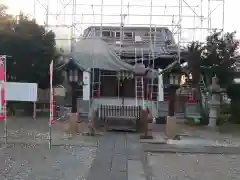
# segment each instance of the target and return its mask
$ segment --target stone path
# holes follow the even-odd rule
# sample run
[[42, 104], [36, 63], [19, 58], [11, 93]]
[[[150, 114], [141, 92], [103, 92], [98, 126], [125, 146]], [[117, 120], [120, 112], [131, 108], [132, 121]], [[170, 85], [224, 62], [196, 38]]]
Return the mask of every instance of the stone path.
[[91, 168], [88, 180], [146, 180], [148, 177], [144, 174], [148, 174], [145, 160], [144, 155], [142, 151], [140, 142], [139, 141], [139, 135], [134, 134], [120, 133], [111, 133], [105, 133], [105, 134], [100, 141], [100, 145], [97, 152], [96, 158]]

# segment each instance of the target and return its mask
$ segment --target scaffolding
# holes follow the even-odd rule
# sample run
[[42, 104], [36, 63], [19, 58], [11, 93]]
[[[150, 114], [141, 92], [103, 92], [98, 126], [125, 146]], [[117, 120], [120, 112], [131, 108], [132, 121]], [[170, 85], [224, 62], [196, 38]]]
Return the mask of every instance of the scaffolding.
[[[157, 38], [156, 33], [156, 29], [160, 27], [167, 27], [172, 33], [177, 46], [177, 57], [180, 62], [181, 56], [181, 49], [191, 42], [194, 41], [198, 41], [203, 42], [207, 36], [213, 32], [213, 30], [224, 31], [225, 0], [161, 0], [146, 0], [141, 2], [138, 0], [117, 0], [113, 1], [105, 0], [50, 0], [34, 0], [34, 17], [38, 18], [38, 14], [45, 15], [43, 22], [46, 28], [56, 32], [56, 44], [67, 52], [73, 50], [73, 44], [77, 41], [81, 40], [85, 29], [91, 26], [100, 26], [100, 36], [102, 36], [103, 26], [110, 26], [119, 27], [120, 37], [119, 36], [121, 42], [123, 39], [124, 28], [129, 27], [148, 27], [149, 31], [146, 37], [149, 41], [151, 45], [148, 50], [149, 54], [149, 61], [151, 61], [155, 55], [153, 50], [157, 44], [162, 42], [162, 40]], [[151, 87], [146, 89], [153, 89], [154, 85], [154, 80], [150, 80], [152, 82], [147, 85]], [[153, 97], [153, 91], [151, 91], [151, 100]], [[155, 63], [153, 59], [152, 66]]]
[[174, 35], [174, 37], [180, 47], [194, 40], [203, 41], [206, 36], [214, 30], [224, 30], [224, 12], [225, 0], [170, 0], [172, 1], [165, 0], [161, 1], [157, 0], [145, 0], [143, 3], [136, 0], [116, 0], [110, 4], [108, 0], [97, 0], [99, 1], [83, 0], [34, 0], [33, 16], [37, 18], [40, 15], [45, 15], [45, 19], [43, 22], [47, 28], [56, 31], [58, 42], [61, 41], [66, 43], [68, 40], [69, 49], [71, 49], [71, 44], [75, 41], [81, 39], [84, 29], [90, 26], [118, 26], [122, 33], [125, 27], [137, 26], [142, 27], [149, 27], [150, 38], [151, 38], [151, 32], [154, 27], [166, 27], [170, 29]]

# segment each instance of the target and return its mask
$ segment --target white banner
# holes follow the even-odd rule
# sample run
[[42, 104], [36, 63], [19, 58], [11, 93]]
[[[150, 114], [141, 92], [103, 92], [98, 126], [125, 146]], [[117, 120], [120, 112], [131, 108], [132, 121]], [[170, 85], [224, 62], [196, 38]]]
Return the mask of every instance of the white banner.
[[50, 112], [49, 121], [49, 125], [50, 127], [52, 123], [53, 124], [54, 121], [53, 120], [54, 113], [53, 100], [53, 88], [52, 84], [53, 72], [53, 62], [52, 60], [49, 68], [50, 70], [50, 101], [49, 99], [50, 107]]
[[90, 100], [90, 73], [86, 71], [84, 71], [83, 74], [83, 100]]
[[[158, 77], [158, 101], [164, 101], [164, 87], [163, 80], [163, 76], [161, 73]], [[158, 69], [159, 74], [162, 70], [160, 69]]]
[[[3, 108], [4, 104], [1, 103], [2, 102], [2, 98], [4, 97], [0, 96], [0, 109], [0, 114], [3, 113]], [[3, 87], [4, 89], [3, 84], [0, 84], [0, 91], [1, 93], [3, 89], [4, 91]]]
[[6, 82], [5, 85], [5, 96], [7, 101], [15, 101], [32, 102], [36, 102], [37, 100], [37, 91], [38, 87], [36, 83], [26, 83], [10, 82]]

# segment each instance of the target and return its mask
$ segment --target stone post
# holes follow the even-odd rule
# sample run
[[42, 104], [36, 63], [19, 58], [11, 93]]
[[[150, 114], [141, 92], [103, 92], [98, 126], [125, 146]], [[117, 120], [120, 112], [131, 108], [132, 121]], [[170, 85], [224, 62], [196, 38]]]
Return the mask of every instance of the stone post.
[[216, 76], [212, 78], [212, 85], [210, 86], [211, 98], [209, 102], [209, 122], [208, 126], [213, 129], [217, 128], [216, 127], [218, 115], [218, 113], [220, 106], [220, 98], [221, 94], [220, 96], [221, 91], [222, 91], [220, 87], [217, 83], [217, 78]]
[[212, 94], [211, 100], [209, 102], [209, 122], [208, 126], [213, 129], [217, 128], [216, 127], [218, 115], [218, 113], [220, 105], [220, 100], [217, 100], [220, 98], [217, 98], [221, 95], [217, 94]]
[[78, 118], [78, 114], [76, 113], [72, 113], [70, 114], [69, 123], [69, 130], [72, 135], [72, 137], [75, 137], [77, 135], [78, 131], [78, 122], [77, 124]]

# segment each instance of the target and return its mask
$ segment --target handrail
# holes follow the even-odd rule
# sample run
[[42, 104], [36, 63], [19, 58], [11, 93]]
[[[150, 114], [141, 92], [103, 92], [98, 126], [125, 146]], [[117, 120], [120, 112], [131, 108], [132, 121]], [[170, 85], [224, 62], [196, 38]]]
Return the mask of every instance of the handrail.
[[[200, 87], [201, 99], [201, 101], [202, 107], [207, 114], [209, 109], [208, 104], [208, 92], [205, 94]], [[203, 83], [204, 89], [205, 90], [207, 90], [207, 88], [204, 80], [202, 74], [200, 77], [200, 81]]]

